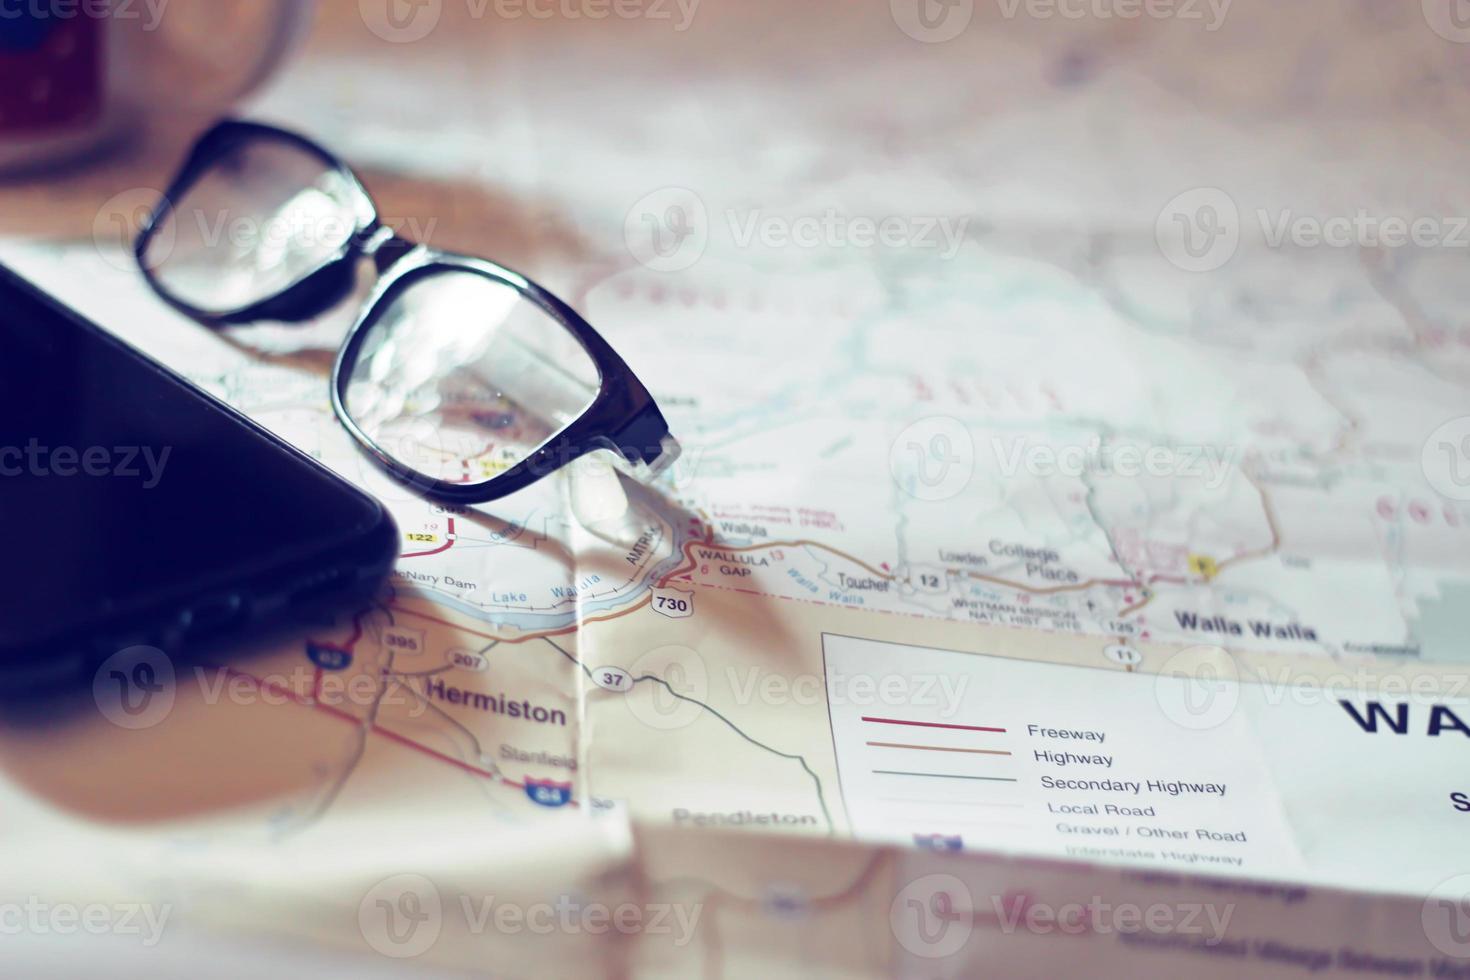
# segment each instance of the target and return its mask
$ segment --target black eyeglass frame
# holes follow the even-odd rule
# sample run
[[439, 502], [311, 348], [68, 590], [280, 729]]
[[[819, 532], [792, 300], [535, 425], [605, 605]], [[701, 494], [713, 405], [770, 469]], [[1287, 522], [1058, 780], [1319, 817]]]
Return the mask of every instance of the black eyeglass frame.
[[[271, 126], [239, 120], [225, 120], [213, 126], [198, 139], [154, 209], [145, 217], [134, 245], [134, 255], [148, 284], [169, 305], [208, 327], [220, 327], [266, 319], [296, 323], [331, 309], [352, 293], [360, 261], [371, 257], [379, 278], [339, 350], [332, 373], [331, 400], [335, 415], [363, 449], [386, 471], [426, 496], [449, 503], [465, 505], [494, 501], [524, 488], [592, 451], [610, 449], [631, 464], [654, 465], [662, 456], [677, 457], [677, 446], [655, 401], [629, 367], [586, 320], [562, 300], [533, 281], [490, 260], [438, 250], [402, 237], [381, 222], [375, 205], [357, 175], [335, 155], [297, 133]], [[345, 407], [347, 389], [360, 350], [371, 329], [404, 287], [437, 273], [458, 271], [481, 275], [512, 288], [571, 333], [592, 360], [599, 374], [599, 390], [582, 414], [522, 460], [488, 480], [470, 485], [436, 479], [398, 461], [357, 425]], [[245, 143], [268, 140], [281, 142], [315, 157], [344, 181], [353, 198], [356, 228], [335, 254], [271, 296], [232, 310], [212, 311], [196, 307], [169, 292], [147, 260], [148, 248], [179, 202], [222, 157]]]

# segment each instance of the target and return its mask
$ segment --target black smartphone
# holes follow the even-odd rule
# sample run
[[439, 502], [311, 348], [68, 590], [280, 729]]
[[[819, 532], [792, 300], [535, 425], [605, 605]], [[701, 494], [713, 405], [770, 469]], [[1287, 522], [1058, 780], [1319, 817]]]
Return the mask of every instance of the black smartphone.
[[0, 695], [88, 680], [103, 659], [139, 643], [184, 655], [369, 600], [380, 587], [398, 553], [397, 531], [382, 505], [293, 447], [0, 266]]

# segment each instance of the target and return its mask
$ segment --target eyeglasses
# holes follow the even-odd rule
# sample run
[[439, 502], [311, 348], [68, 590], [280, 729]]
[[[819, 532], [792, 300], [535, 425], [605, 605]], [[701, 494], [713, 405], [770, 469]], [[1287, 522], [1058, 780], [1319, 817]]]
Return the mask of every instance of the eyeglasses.
[[646, 388], [598, 333], [566, 303], [520, 274], [484, 259], [444, 252], [400, 237], [380, 221], [375, 206], [355, 174], [331, 153], [294, 133], [254, 123], [225, 120], [201, 136], [137, 237], [135, 256], [151, 287], [172, 306], [207, 325], [220, 326], [260, 320], [301, 321], [334, 307], [354, 290], [360, 259], [371, 258], [379, 278], [336, 357], [331, 385], [332, 408], [344, 426], [382, 468], [428, 497], [461, 505], [503, 498], [594, 450], [611, 450], [614, 464], [640, 479], [650, 480], [678, 458], [679, 446]]

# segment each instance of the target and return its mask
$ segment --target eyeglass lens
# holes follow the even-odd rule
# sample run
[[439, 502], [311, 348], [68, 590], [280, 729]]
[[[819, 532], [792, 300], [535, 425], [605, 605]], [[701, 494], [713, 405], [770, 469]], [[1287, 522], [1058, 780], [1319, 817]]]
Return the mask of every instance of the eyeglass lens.
[[163, 291], [193, 307], [211, 314], [227, 314], [278, 294], [336, 258], [357, 229], [356, 190], [343, 175], [311, 151], [285, 140], [262, 139], [239, 142], [220, 157], [172, 203], [140, 258]]
[[525, 459], [587, 410], [601, 382], [596, 364], [569, 330], [511, 285], [475, 272], [444, 269], [421, 273], [392, 291], [366, 327], [349, 374], [344, 400], [346, 412], [363, 433], [399, 463], [435, 480], [471, 484], [486, 482]]

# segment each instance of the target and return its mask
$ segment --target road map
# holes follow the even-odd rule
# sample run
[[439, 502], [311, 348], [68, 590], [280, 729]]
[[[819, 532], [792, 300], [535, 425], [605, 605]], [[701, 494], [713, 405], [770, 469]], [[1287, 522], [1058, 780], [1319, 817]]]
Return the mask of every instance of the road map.
[[[99, 688], [96, 711], [0, 740], [8, 893], [132, 897], [189, 911], [188, 928], [291, 936], [435, 966], [519, 975], [702, 976], [968, 976], [998, 955], [1043, 975], [1133, 961], [1194, 975], [1306, 974], [1331, 966], [1373, 974], [1470, 975], [1456, 904], [1470, 894], [1470, 775], [1470, 337], [1461, 310], [1464, 254], [1448, 249], [1284, 249], [1246, 240], [1206, 276], [1168, 258], [1169, 160], [1142, 162], [1108, 190], [1164, 227], [1114, 231], [1104, 203], [1080, 229], [1050, 220], [1093, 192], [1095, 175], [1060, 173], [1067, 138], [1021, 112], [997, 115], [993, 134], [939, 145], [978, 105], [928, 107], [913, 159], [882, 157], [890, 181], [944, 171], [906, 248], [854, 249], [840, 235], [804, 252], [775, 244], [765, 220], [898, 213], [882, 184], [821, 155], [751, 166], [803, 174], [785, 200], [752, 214], [734, 174], [690, 188], [675, 160], [641, 170], [599, 146], [618, 194], [589, 179], [575, 235], [615, 244], [589, 259], [555, 255], [536, 270], [622, 352], [658, 400], [685, 454], [655, 485], [626, 485], [637, 533], [611, 545], [571, 517], [575, 471], [480, 508], [444, 507], [415, 498], [361, 458], [330, 412], [326, 373], [344, 321], [203, 331], [153, 301], [115, 242], [3, 243], [0, 258], [389, 504], [403, 537], [391, 588], [377, 603], [246, 658], [171, 666], [172, 683], [140, 713]], [[1188, 103], [1162, 54], [1123, 82], [1092, 79], [1103, 70], [1059, 49], [1024, 82], [1080, 123], [1122, 85]], [[986, 169], [986, 147], [1030, 145], [1045, 193]], [[578, 911], [580, 927], [546, 930], [500, 920], [493, 907]], [[343, 127], [339, 151], [385, 168], [407, 155]], [[1123, 924], [1121, 910], [1188, 910], [1192, 924], [1164, 934]], [[1272, 168], [1226, 170], [1244, 214]], [[595, 930], [582, 915], [589, 908], [636, 910], [640, 928]], [[315, 99], [327, 106], [372, 98], [366, 76], [349, 92], [323, 83]], [[1427, 174], [1449, 166], [1429, 122], [1417, 142]], [[945, 209], [971, 180], [987, 220]], [[500, 178], [511, 193], [539, 187], [513, 165]], [[1224, 135], [1262, 103], [1222, 110]]]

